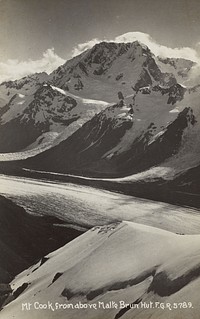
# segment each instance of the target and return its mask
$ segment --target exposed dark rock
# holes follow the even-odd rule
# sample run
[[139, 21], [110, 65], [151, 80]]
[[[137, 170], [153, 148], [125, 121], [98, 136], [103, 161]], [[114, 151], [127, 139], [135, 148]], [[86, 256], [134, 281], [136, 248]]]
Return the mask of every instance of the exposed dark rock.
[[13, 292], [14, 299], [15, 299], [23, 293], [28, 286], [30, 284], [26, 283], [23, 283], [22, 285], [15, 290]]
[[57, 272], [59, 273], [56, 273], [52, 281], [53, 284], [60, 276], [62, 276], [63, 273]]
[[169, 277], [166, 272], [160, 272], [155, 275], [151, 284], [148, 290], [148, 292], [152, 291], [156, 294], [162, 297], [167, 296], [169, 296], [175, 293], [180, 290], [192, 281], [199, 277], [200, 275], [200, 266], [197, 266], [197, 267], [191, 270], [187, 273], [183, 275], [172, 280]]
[[154, 267], [154, 268], [144, 272], [135, 278], [131, 279], [121, 282], [116, 282], [110, 285], [99, 288], [98, 289], [87, 292], [88, 291], [77, 291], [75, 292], [67, 288], [66, 288], [62, 291], [61, 295], [65, 297], [69, 300], [75, 296], [84, 296], [86, 295], [87, 300], [90, 301], [101, 295], [106, 293], [110, 291], [114, 291], [127, 288], [127, 287], [136, 285], [144, 280], [149, 277], [154, 276], [156, 269], [156, 267]]
[[98, 68], [94, 70], [93, 74], [96, 75], [102, 75], [105, 71], [105, 69], [101, 66], [99, 67]]
[[147, 85], [152, 85], [152, 81], [150, 76], [146, 69], [143, 69], [142, 73], [141, 74], [140, 78], [134, 87], [134, 88], [137, 92], [141, 87], [149, 86]]
[[121, 73], [116, 76], [116, 81], [118, 81], [123, 77], [123, 73]]
[[121, 317], [127, 312], [131, 309], [134, 308], [134, 305], [138, 305], [142, 300], [142, 298], [138, 298], [138, 299], [134, 301], [126, 307], [121, 309], [117, 314], [116, 313], [115, 319], [119, 319]]
[[75, 90], [82, 90], [84, 85], [83, 84], [81, 80], [79, 78], [78, 81], [75, 85], [74, 83], [74, 86]]

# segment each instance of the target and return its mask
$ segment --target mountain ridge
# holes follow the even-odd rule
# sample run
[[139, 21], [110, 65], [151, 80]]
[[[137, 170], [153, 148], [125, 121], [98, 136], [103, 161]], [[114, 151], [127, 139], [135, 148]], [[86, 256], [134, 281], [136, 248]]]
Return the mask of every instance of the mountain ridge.
[[[183, 84], [188, 78], [192, 69], [196, 64], [191, 61], [183, 59], [163, 58], [155, 57], [146, 45], [136, 42], [130, 43], [110, 43], [104, 42], [96, 44], [93, 48], [88, 50], [68, 61], [64, 65], [59, 67], [48, 76], [44, 73], [33, 76], [33, 85], [26, 87], [32, 77], [24, 78], [15, 84], [7, 83], [13, 95], [8, 103], [0, 109], [1, 115], [1, 133], [3, 137], [4, 151], [19, 151], [9, 155], [0, 156], [3, 161], [6, 156], [10, 159], [28, 159], [17, 164], [29, 168], [65, 173], [71, 173], [99, 177], [123, 177], [138, 173], [169, 161], [171, 172], [175, 164], [175, 176], [177, 169], [177, 159], [184, 159], [182, 172], [198, 165], [198, 153], [193, 142], [189, 145], [191, 139], [198, 142], [199, 122], [198, 102], [199, 86], [188, 87]], [[17, 83], [21, 85], [23, 90], [31, 93], [26, 96], [24, 102], [24, 95], [16, 91]], [[16, 125], [15, 136], [19, 135], [18, 144], [12, 137], [12, 129]], [[189, 151], [191, 154], [192, 166], [186, 158]], [[32, 137], [24, 133], [29, 127]], [[6, 123], [5, 119], [9, 120], [9, 113], [12, 119]], [[6, 87], [4, 82], [0, 87]], [[184, 147], [185, 140], [188, 147]]]

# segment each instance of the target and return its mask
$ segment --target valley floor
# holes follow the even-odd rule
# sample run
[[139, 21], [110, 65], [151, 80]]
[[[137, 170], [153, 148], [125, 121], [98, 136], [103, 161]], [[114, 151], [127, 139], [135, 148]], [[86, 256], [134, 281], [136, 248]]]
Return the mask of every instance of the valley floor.
[[19, 205], [23, 207], [29, 212], [35, 214], [52, 216], [57, 217], [69, 223], [74, 227], [87, 230], [88, 228], [99, 225], [107, 224], [118, 221], [127, 220], [153, 226], [174, 232], [188, 234], [198, 234], [200, 231], [200, 215], [197, 209], [186, 207], [181, 207], [162, 202], [158, 202], [117, 193], [95, 188], [88, 186], [69, 183], [42, 180], [29, 178], [0, 175], [0, 193], [5, 196], [11, 199]]

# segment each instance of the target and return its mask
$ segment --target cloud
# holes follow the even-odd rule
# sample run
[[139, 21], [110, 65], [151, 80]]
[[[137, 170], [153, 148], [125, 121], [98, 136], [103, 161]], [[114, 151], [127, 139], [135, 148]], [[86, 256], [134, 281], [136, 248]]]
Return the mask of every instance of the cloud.
[[[188, 80], [183, 84], [185, 84], [189, 86], [194, 86], [198, 83], [200, 83], [200, 61], [196, 61], [198, 62], [198, 63], [192, 67], [190, 71]], [[197, 43], [195, 48], [199, 58], [200, 56], [200, 42]], [[198, 59], [200, 60], [200, 58]]]
[[102, 41], [103, 40], [97, 39], [99, 38], [95, 38], [91, 40], [84, 43], [81, 43], [77, 45], [77, 46], [73, 48], [72, 53], [72, 57], [76, 56], [82, 53], [88, 49], [92, 48], [94, 45]]
[[72, 51], [73, 56], [77, 55], [90, 48], [95, 44], [103, 41], [112, 42], [126, 42], [124, 43], [138, 41], [148, 46], [151, 51], [157, 56], [173, 58], [182, 58], [189, 59], [195, 62], [199, 62], [200, 60], [199, 50], [197, 50], [187, 47], [176, 48], [172, 48], [162, 45], [158, 44], [149, 34], [140, 32], [129, 32], [112, 39], [107, 40], [105, 39], [101, 40], [96, 38], [91, 40], [84, 43], [78, 44]]
[[194, 86], [200, 83], [200, 64], [195, 64], [197, 65], [194, 65], [191, 69], [189, 73], [189, 76], [188, 79], [183, 83], [187, 86]]
[[18, 60], [8, 60], [5, 62], [0, 62], [0, 83], [4, 81], [13, 80], [19, 79], [27, 75], [28, 75], [39, 72], [45, 72], [49, 74], [50, 73], [54, 70], [60, 65], [65, 63], [66, 61], [60, 57], [54, 52], [54, 48], [51, 48], [46, 50], [43, 54], [42, 58], [37, 60], [20, 61]]
[[[140, 32], [129, 32], [122, 35], [118, 36], [113, 39], [101, 39], [95, 38], [86, 42], [78, 44], [77, 46], [73, 48], [71, 55], [74, 57], [91, 48], [96, 44], [103, 41], [112, 42], [132, 42], [137, 40], [147, 45], [152, 52], [157, 56], [167, 57], [182, 58], [189, 59], [196, 62], [200, 63], [200, 43], [197, 43], [195, 49], [187, 47], [179, 48], [171, 48], [163, 45], [159, 45], [149, 34]], [[25, 76], [38, 72], [45, 72], [49, 74], [59, 66], [67, 62], [55, 53], [54, 48], [50, 48], [45, 51], [41, 59], [35, 60], [22, 61], [16, 60], [8, 60], [5, 62], [0, 62], [0, 83], [4, 81], [13, 80], [19, 79]], [[194, 74], [198, 73], [196, 68]]]
[[192, 60], [196, 62], [198, 62], [199, 58], [196, 50], [188, 47], [176, 48], [172, 48], [162, 45], [158, 44], [149, 34], [138, 32], [130, 32], [125, 34], [124, 34], [115, 38], [115, 42], [132, 42], [137, 40], [147, 45], [152, 52], [157, 56], [173, 58], [183, 58]]

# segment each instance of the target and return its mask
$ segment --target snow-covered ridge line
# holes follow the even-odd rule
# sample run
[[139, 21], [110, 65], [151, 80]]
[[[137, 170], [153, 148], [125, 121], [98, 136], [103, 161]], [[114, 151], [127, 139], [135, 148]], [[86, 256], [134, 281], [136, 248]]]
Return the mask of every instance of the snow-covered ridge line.
[[[25, 290], [14, 300], [3, 309], [2, 314], [6, 317], [11, 317], [15, 314], [16, 319], [32, 319], [38, 316], [37, 310], [33, 308], [29, 311], [21, 311], [18, 306], [28, 300], [32, 305], [39, 300], [42, 305], [50, 301], [53, 308], [58, 304], [75, 304], [79, 303], [92, 304], [98, 303], [107, 304], [111, 299], [118, 305], [121, 299], [127, 304], [134, 304], [134, 301], [139, 300], [144, 303], [149, 303], [153, 301], [172, 304], [191, 301], [193, 306], [188, 309], [193, 319], [199, 319], [199, 301], [197, 293], [200, 281], [199, 256], [200, 235], [186, 236], [174, 234], [170, 232], [146, 225], [142, 225], [131, 222], [124, 221], [122, 222], [93, 228], [61, 248], [49, 254], [34, 265], [17, 276], [11, 284], [13, 291], [25, 286]], [[116, 307], [107, 308], [99, 307], [96, 311], [89, 307], [83, 311], [78, 307], [68, 307], [64, 310], [62, 309], [55, 311], [47, 310], [43, 311], [43, 318], [47, 319], [66, 318], [66, 310], [68, 319], [79, 317], [86, 319], [103, 318], [107, 310], [110, 318], [118, 318], [122, 308]], [[122, 309], [127, 318], [146, 318], [150, 316], [156, 319], [166, 319], [166, 313], [169, 309], [164, 310], [158, 307], [150, 307], [145, 310], [145, 317], [143, 308], [134, 307]], [[177, 309], [171, 309], [170, 318], [177, 319]], [[179, 314], [181, 318], [185, 318], [186, 309], [179, 308]], [[150, 250], [152, 254], [148, 255]], [[140, 256], [139, 260], [136, 256]]]

